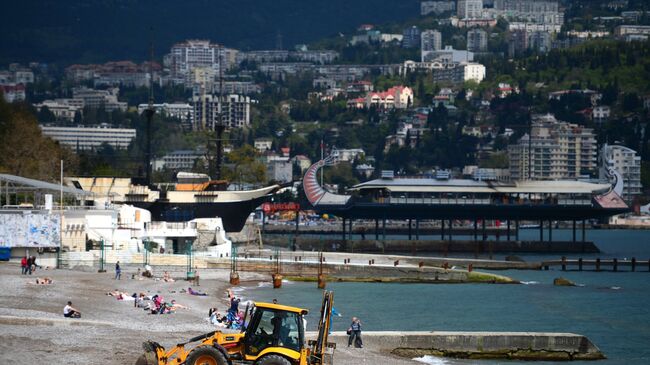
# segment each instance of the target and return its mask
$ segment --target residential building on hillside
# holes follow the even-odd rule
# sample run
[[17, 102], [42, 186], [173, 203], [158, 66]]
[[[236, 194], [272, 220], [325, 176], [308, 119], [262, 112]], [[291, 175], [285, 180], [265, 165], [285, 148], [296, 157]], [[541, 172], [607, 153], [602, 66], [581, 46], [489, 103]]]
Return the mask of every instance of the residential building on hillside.
[[531, 32], [528, 36], [528, 47], [533, 50], [537, 52], [545, 53], [551, 50], [552, 46], [552, 40], [551, 33], [545, 32], [535, 31], [537, 32]]
[[287, 183], [293, 181], [293, 163], [289, 161], [269, 161], [267, 164], [267, 177], [269, 181], [274, 181], [280, 183]]
[[548, 180], [577, 179], [592, 175], [597, 171], [597, 148], [594, 130], [577, 125], [558, 121], [551, 115], [533, 116], [531, 134], [526, 134], [515, 144], [509, 146], [508, 150], [511, 178], [515, 180]]
[[486, 52], [488, 47], [488, 37], [487, 32], [481, 29], [472, 29], [467, 32], [467, 50], [471, 52]]
[[369, 108], [373, 107], [381, 109], [390, 109], [394, 108], [399, 109], [405, 109], [411, 106], [413, 102], [413, 92], [411, 88], [404, 86], [395, 86], [383, 92], [369, 92], [365, 97], [348, 100], [348, 108]]
[[275, 50], [255, 50], [257, 51], [240, 52], [237, 56], [237, 65], [245, 61], [250, 62], [262, 63], [277, 62], [287, 62], [291, 60], [299, 62], [308, 62], [318, 64], [327, 64], [332, 62], [339, 58], [339, 52], [332, 50], [301, 50], [297, 51]]
[[483, 9], [483, 0], [458, 0], [457, 5], [457, 12], [458, 18], [463, 19], [468, 19], [481, 18]]
[[452, 46], [447, 45], [444, 49], [432, 51], [421, 51], [421, 61], [424, 62], [438, 61], [444, 64], [458, 63], [463, 62], [470, 62], [474, 60], [474, 56], [473, 52], [468, 51], [464, 50], [456, 50], [452, 48]]
[[421, 51], [422, 53], [426, 52], [437, 51], [442, 49], [442, 36], [440, 32], [436, 30], [426, 30], [421, 33]]
[[635, 197], [641, 195], [641, 157], [633, 150], [624, 146], [604, 144], [601, 149], [599, 157], [600, 169], [600, 179], [614, 184], [616, 177], [611, 173], [611, 169], [616, 171], [623, 177], [623, 192], [622, 197], [627, 203], [632, 203]]
[[627, 35], [650, 35], [650, 26], [646, 25], [620, 25], [615, 28], [614, 33], [617, 37], [623, 37]]
[[478, 63], [472, 62], [461, 62], [457, 67], [462, 73], [462, 80], [453, 80], [463, 82], [470, 81], [474, 81], [479, 83], [485, 79], [486, 73], [486, 69], [484, 65]]
[[96, 149], [105, 143], [116, 149], [126, 149], [136, 137], [136, 129], [100, 127], [62, 127], [40, 126], [43, 134], [57, 141], [74, 149], [85, 150]]
[[354, 149], [337, 149], [332, 151], [332, 157], [336, 158], [338, 161], [345, 162], [352, 162], [359, 158], [365, 157], [365, 151], [359, 147]]
[[421, 9], [420, 14], [424, 16], [432, 13], [439, 15], [445, 12], [452, 11], [452, 12], [456, 10], [456, 4], [455, 0], [449, 0], [445, 1], [421, 1]]
[[405, 48], [415, 48], [421, 46], [421, 33], [420, 29], [416, 26], [411, 26], [413, 27], [407, 28], [403, 31], [403, 35], [402, 46]]
[[156, 165], [154, 170], [159, 170], [163, 169], [191, 171], [197, 164], [207, 164], [207, 151], [204, 149], [198, 149], [194, 150], [178, 150], [165, 154]]
[[564, 14], [560, 10], [558, 1], [536, 0], [496, 0], [494, 6], [494, 12], [493, 17], [503, 17], [509, 21], [519, 21], [527, 23], [557, 25], [561, 26], [564, 22]]
[[100, 108], [104, 108], [108, 113], [117, 110], [126, 111], [127, 107], [127, 103], [118, 101], [119, 88], [114, 88], [107, 90], [98, 90], [85, 87], [73, 88], [73, 98], [84, 102], [82, 107], [87, 107], [95, 109]]
[[193, 115], [193, 121], [192, 130], [212, 130], [220, 122], [231, 128], [238, 128], [250, 125], [250, 109], [251, 99], [247, 96], [232, 94], [224, 96], [222, 104], [218, 95], [207, 94], [201, 95], [194, 95], [192, 99]]
[[[164, 115], [173, 118], [179, 119], [184, 127], [189, 128], [193, 123], [193, 108], [190, 104], [186, 103], [164, 103], [160, 104], [154, 104], [152, 105], [155, 110], [157, 114]], [[138, 114], [142, 114], [148, 108], [148, 104], [138, 104]]]
[[29, 69], [19, 65], [15, 64], [16, 67], [12, 67], [8, 70], [0, 70], [0, 85], [8, 85], [21, 84], [26, 85], [34, 82], [34, 73]]
[[611, 110], [609, 106], [597, 106], [593, 108], [592, 113], [592, 119], [596, 122], [601, 123], [605, 121], [609, 118], [611, 114]]
[[169, 54], [165, 56], [164, 61], [165, 66], [170, 70], [172, 82], [182, 83], [187, 85], [191, 84], [192, 70], [198, 67], [203, 67], [212, 69], [217, 76], [221, 69], [226, 70], [234, 66], [236, 61], [237, 50], [226, 48], [220, 45], [212, 43], [207, 40], [188, 40], [175, 44], [172, 47]]
[[255, 149], [260, 153], [263, 153], [272, 149], [272, 145], [273, 143], [272, 139], [268, 138], [257, 138], [259, 139], [255, 139], [254, 144]]
[[21, 84], [5, 84], [0, 86], [0, 91], [2, 92], [4, 100], [9, 103], [25, 100], [26, 96], [26, 90], [25, 85]]
[[41, 103], [33, 105], [40, 111], [45, 106], [49, 111], [53, 113], [57, 120], [65, 121], [70, 122], [74, 121], [75, 114], [83, 112], [83, 103], [81, 106], [72, 104], [67, 101], [74, 99], [56, 99], [54, 100], [46, 100]]

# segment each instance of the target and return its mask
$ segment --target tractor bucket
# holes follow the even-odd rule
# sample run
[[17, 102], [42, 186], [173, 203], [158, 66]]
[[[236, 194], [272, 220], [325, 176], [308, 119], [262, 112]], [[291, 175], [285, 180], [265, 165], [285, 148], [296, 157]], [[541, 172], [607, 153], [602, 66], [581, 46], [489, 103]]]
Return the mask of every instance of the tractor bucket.
[[137, 359], [135, 365], [159, 365], [156, 349], [161, 346], [157, 342], [145, 341], [142, 346], [145, 352]]

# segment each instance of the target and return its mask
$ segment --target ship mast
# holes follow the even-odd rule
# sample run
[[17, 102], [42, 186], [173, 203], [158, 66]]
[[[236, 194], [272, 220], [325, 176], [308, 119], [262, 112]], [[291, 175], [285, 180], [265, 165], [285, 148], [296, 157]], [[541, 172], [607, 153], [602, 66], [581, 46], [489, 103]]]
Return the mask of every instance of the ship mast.
[[221, 165], [223, 157], [223, 133], [226, 128], [223, 119], [223, 110], [225, 102], [223, 95], [223, 69], [224, 65], [223, 58], [223, 46], [221, 44], [217, 50], [219, 59], [219, 91], [218, 114], [217, 123], [215, 123], [214, 129], [216, 133], [217, 153], [214, 170], [216, 180], [221, 180]]
[[152, 182], [152, 168], [151, 164], [152, 154], [151, 148], [152, 130], [152, 120], [155, 113], [155, 110], [153, 106], [154, 101], [153, 86], [153, 77], [154, 79], [153, 71], [154, 51], [153, 40], [150, 45], [150, 52], [149, 75], [150, 78], [149, 83], [149, 95], [148, 106], [145, 112], [146, 122], [146, 148], [144, 165], [145, 163], [145, 175], [146, 185], [150, 186]]

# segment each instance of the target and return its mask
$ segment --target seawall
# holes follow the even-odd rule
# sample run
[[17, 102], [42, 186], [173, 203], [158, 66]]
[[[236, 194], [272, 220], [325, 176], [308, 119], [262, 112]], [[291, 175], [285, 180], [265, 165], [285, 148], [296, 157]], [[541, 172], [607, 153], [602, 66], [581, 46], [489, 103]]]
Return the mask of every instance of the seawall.
[[[586, 336], [570, 333], [510, 332], [408, 332], [388, 331], [386, 332], [362, 332], [362, 338], [366, 348], [409, 358], [420, 357], [426, 355], [473, 359], [540, 360], [547, 361], [594, 360], [607, 358]], [[342, 332], [335, 332], [329, 338], [329, 342], [335, 342], [338, 346], [347, 346], [347, 336]]]

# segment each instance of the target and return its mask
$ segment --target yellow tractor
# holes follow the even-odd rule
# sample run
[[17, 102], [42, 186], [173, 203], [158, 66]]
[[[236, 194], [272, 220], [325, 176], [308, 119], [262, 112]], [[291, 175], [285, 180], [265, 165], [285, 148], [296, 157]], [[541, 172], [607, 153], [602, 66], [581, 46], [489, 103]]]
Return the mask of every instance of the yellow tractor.
[[[178, 344], [168, 351], [157, 342], [149, 341], [142, 343], [145, 353], [136, 361], [136, 365], [228, 365], [243, 364], [266, 365], [327, 365], [332, 363], [335, 344], [327, 342], [333, 303], [333, 293], [325, 290], [320, 314], [317, 339], [305, 343], [305, 321], [304, 316], [308, 313], [307, 309], [268, 303], [256, 302], [250, 310], [250, 320], [244, 319], [245, 326], [240, 333], [226, 333], [219, 331], [214, 331], [193, 338], [184, 343]], [[250, 309], [246, 309], [246, 318]]]

